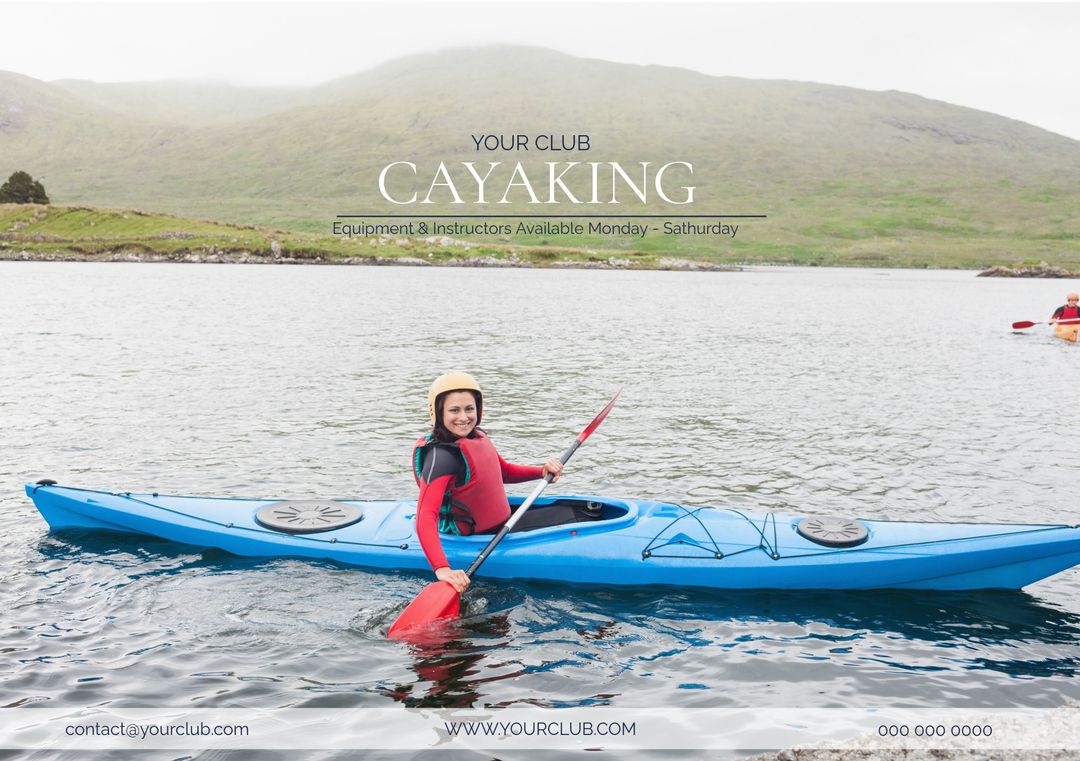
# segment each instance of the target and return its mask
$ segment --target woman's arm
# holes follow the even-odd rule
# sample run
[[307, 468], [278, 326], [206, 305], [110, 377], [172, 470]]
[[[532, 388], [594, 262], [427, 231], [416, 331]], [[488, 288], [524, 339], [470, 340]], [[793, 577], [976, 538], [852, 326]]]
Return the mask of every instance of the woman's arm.
[[534, 480], [543, 477], [544, 471], [542, 467], [526, 466], [506, 462], [500, 454], [499, 459], [503, 483], [516, 483]]
[[434, 479], [431, 483], [421, 481], [416, 520], [416, 530], [423, 552], [433, 570], [449, 566], [439, 538], [438, 521], [444, 495], [451, 485], [453, 476], [448, 474]]
[[452, 483], [454, 475], [445, 475], [437, 478], [430, 483], [422, 482], [420, 495], [418, 499], [417, 524], [417, 534], [424, 554], [439, 580], [448, 582], [460, 593], [465, 592], [471, 581], [464, 571], [451, 569], [442, 549], [438, 525], [443, 496]]
[[550, 460], [543, 466], [527, 466], [508, 463], [499, 454], [499, 459], [503, 483], [516, 483], [538, 479], [543, 477], [549, 472], [553, 475], [552, 483], [556, 482], [562, 470], [562, 463], [557, 459]]

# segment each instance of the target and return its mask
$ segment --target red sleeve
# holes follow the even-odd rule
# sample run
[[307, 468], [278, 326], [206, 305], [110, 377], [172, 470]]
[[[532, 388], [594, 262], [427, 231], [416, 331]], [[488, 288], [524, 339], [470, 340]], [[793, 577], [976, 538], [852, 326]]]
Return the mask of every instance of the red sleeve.
[[449, 566], [441, 545], [438, 528], [439, 514], [446, 491], [450, 488], [453, 475], [449, 474], [436, 478], [431, 484], [421, 481], [416, 520], [416, 531], [423, 551], [433, 570]]
[[543, 477], [543, 468], [536, 466], [527, 466], [509, 463], [504, 460], [500, 454], [499, 459], [501, 470], [503, 483], [516, 483], [538, 479]]

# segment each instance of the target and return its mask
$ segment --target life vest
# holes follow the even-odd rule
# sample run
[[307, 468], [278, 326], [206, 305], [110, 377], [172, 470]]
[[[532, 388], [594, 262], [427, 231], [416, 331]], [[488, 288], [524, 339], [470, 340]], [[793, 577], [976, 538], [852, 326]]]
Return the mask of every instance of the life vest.
[[1072, 320], [1080, 318], [1080, 305], [1076, 306], [1070, 306], [1066, 305], [1066, 306], [1061, 307], [1061, 316], [1057, 319], [1066, 320]]
[[[439, 517], [439, 532], [468, 535], [484, 531], [503, 524], [510, 516], [511, 512], [502, 479], [502, 474], [498, 453], [487, 436], [478, 430], [474, 438], [460, 438], [448, 445], [456, 447], [462, 454], [467, 468], [464, 481], [461, 485], [453, 484], [447, 491]], [[431, 433], [418, 440], [414, 446], [414, 475], [419, 486], [421, 480], [421, 471], [425, 450], [436, 443]]]

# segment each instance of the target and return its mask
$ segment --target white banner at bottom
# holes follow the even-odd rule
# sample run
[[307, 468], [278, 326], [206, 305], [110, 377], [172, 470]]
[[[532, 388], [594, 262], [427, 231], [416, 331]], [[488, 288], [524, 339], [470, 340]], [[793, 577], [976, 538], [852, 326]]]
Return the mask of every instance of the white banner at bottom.
[[612, 707], [553, 709], [521, 706], [495, 710], [411, 709], [389, 706], [336, 709], [279, 709], [88, 708], [82, 709], [24, 708], [0, 709], [0, 748], [7, 749], [365, 749], [372, 750], [463, 749], [504, 750], [632, 750], [695, 749], [760, 750], [800, 747], [879, 749], [924, 748], [995, 750], [1014, 749], [1080, 750], [1080, 708], [1076, 704], [1055, 709], [831, 708], [704, 708], [672, 709]]

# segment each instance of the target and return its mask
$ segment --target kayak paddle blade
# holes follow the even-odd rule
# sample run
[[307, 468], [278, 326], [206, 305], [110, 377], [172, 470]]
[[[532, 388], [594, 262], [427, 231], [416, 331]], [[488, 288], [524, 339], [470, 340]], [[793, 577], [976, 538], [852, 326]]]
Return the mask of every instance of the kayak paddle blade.
[[449, 582], [439, 581], [429, 585], [409, 604], [390, 628], [387, 636], [392, 639], [406, 639], [409, 635], [409, 631], [440, 619], [457, 617], [460, 609], [460, 594]]
[[581, 444], [591, 435], [607, 416], [610, 412], [621, 393], [622, 389], [620, 388], [615, 393], [608, 403], [586, 428], [579, 435], [578, 440]]
[[1016, 330], [1024, 329], [1032, 327], [1037, 323], [1030, 321], [1020, 321], [1012, 323], [1012, 328]]

